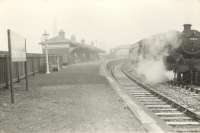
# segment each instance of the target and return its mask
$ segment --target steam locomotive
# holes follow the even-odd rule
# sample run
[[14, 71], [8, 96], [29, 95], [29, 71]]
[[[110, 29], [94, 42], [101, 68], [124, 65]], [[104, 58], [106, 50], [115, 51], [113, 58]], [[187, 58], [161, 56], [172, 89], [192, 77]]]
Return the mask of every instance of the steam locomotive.
[[200, 84], [200, 32], [196, 30], [192, 30], [191, 27], [193, 25], [189, 24], [184, 24], [184, 29], [180, 35], [179, 39], [181, 42], [178, 48], [175, 49], [170, 51], [168, 56], [166, 56], [165, 61], [166, 66], [168, 70], [172, 70], [174, 73], [174, 81], [179, 84]]
[[[159, 34], [151, 37], [147, 39], [143, 39], [139, 41], [130, 47], [129, 51], [129, 55], [132, 62], [136, 64], [141, 58], [143, 59], [150, 58], [149, 53], [156, 53], [155, 57], [151, 55], [151, 58], [156, 58], [162, 57], [162, 60], [165, 66], [168, 71], [173, 71], [174, 75], [173, 79], [174, 83], [183, 84], [200, 84], [200, 32], [196, 30], [192, 30], [191, 28], [192, 24], [184, 24], [184, 30], [181, 32], [176, 32], [175, 39], [170, 38], [166, 39], [167, 35]], [[162, 49], [157, 50], [157, 46], [152, 46], [156, 44], [159, 48], [161, 44], [162, 45], [163, 45]], [[154, 52], [151, 52], [152, 48], [154, 48]], [[148, 45], [149, 41], [152, 44]]]

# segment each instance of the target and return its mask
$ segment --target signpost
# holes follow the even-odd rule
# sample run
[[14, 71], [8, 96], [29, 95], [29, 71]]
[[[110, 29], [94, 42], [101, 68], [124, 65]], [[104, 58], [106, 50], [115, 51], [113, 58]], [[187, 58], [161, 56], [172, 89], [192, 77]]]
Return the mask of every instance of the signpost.
[[49, 74], [50, 73], [49, 69], [49, 65], [48, 52], [48, 45], [47, 47], [48, 43], [47, 45], [47, 39], [49, 35], [49, 34], [46, 33], [46, 30], [43, 35], [44, 36], [45, 46], [45, 54], [46, 68], [46, 73]]
[[[27, 60], [24, 62], [25, 73], [26, 87], [26, 91], [28, 91], [28, 72], [27, 68], [28, 68], [27, 64]], [[26, 42], [26, 39], [25, 42], [25, 51], [27, 54]], [[27, 59], [27, 55], [26, 53], [26, 59]]]
[[28, 76], [27, 71], [27, 65], [26, 48], [26, 42], [25, 38], [24, 38], [21, 36], [13, 32], [9, 29], [7, 30], [8, 42], [9, 58], [9, 70], [10, 84], [9, 82], [10, 87], [11, 99], [11, 103], [14, 103], [15, 102], [14, 97], [13, 81], [11, 80], [13, 79], [12, 74], [12, 63], [15, 62], [24, 62], [25, 66], [25, 72], [26, 86], [26, 90], [28, 90], [28, 81], [27, 74]]

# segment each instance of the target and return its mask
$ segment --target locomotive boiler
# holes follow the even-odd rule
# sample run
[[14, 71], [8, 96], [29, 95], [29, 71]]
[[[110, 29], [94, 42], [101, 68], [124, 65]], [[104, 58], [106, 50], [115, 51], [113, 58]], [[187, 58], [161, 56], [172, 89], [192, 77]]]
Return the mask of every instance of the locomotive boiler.
[[179, 84], [200, 84], [200, 32], [196, 30], [191, 29], [192, 24], [184, 24], [184, 29], [181, 33], [179, 39], [180, 39], [180, 43], [179, 47], [170, 51], [168, 56], [166, 56], [165, 61], [166, 67], [168, 70], [172, 70], [174, 73], [174, 81]]

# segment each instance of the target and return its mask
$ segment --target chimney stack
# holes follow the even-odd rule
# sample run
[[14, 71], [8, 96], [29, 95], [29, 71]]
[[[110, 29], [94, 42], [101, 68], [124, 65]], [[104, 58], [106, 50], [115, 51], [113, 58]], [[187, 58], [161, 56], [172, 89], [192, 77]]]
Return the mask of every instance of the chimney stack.
[[61, 38], [65, 38], [65, 32], [62, 30], [60, 30], [59, 35]]
[[191, 26], [193, 25], [190, 24], [186, 24], [182, 25], [184, 26], [184, 31], [188, 31], [191, 30]]

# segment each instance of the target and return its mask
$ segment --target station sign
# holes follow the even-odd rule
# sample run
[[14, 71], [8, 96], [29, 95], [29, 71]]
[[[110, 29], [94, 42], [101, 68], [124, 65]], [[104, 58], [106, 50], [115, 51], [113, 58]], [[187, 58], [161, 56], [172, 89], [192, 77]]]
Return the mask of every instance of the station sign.
[[26, 42], [25, 38], [24, 38], [16, 33], [12, 31], [10, 31], [10, 38], [11, 50], [11, 54], [12, 62], [25, 62], [26, 60]]
[[[26, 51], [26, 39], [20, 35], [14, 32], [9, 29], [7, 31], [8, 46], [9, 60], [8, 65], [9, 63], [9, 86], [11, 97], [11, 103], [14, 103], [14, 96], [13, 79], [13, 73], [12, 75], [13, 69], [13, 62], [23, 62], [24, 64], [25, 77], [26, 83], [26, 90], [28, 90], [28, 73], [27, 68]], [[19, 67], [19, 63], [17, 63], [17, 66]], [[19, 68], [18, 69], [17, 67], [18, 71], [19, 71]]]

